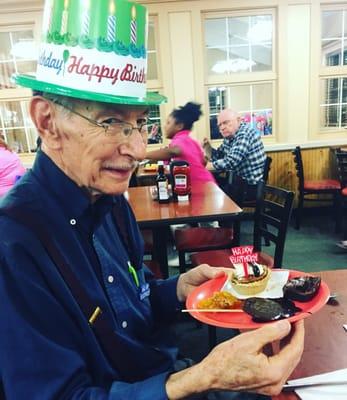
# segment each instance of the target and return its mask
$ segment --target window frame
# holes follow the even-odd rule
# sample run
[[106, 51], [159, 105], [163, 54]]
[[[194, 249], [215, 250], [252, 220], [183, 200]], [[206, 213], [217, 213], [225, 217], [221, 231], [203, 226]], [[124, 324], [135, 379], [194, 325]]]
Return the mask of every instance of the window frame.
[[[208, 92], [211, 87], [225, 86], [229, 87], [243, 85], [254, 85], [264, 83], [272, 83], [272, 135], [261, 137], [264, 142], [272, 143], [277, 140], [276, 129], [277, 125], [276, 110], [278, 85], [277, 38], [278, 11], [275, 6], [270, 8], [254, 8], [250, 9], [206, 12], [202, 12], [202, 37], [203, 39], [202, 46], [204, 65], [204, 86], [206, 109], [206, 131], [212, 142], [217, 144], [223, 139], [211, 139], [209, 106], [209, 96]], [[236, 73], [219, 74], [209, 75], [207, 70], [206, 47], [205, 36], [206, 38], [205, 23], [206, 19], [227, 18], [258, 16], [259, 15], [271, 15], [273, 27], [272, 32], [272, 69], [268, 71], [263, 71]]]
[[[317, 91], [318, 95], [317, 108], [318, 112], [317, 113], [318, 116], [316, 121], [318, 134], [321, 138], [323, 134], [324, 135], [338, 133], [336, 134], [344, 133], [347, 126], [333, 127], [323, 127], [321, 124], [321, 115], [322, 109], [324, 105], [321, 101], [322, 96], [321, 89], [321, 84], [322, 80], [331, 79], [337, 78], [335, 79], [343, 78], [347, 79], [347, 65], [335, 66], [330, 66], [322, 65], [322, 32], [323, 28], [322, 23], [322, 15], [324, 11], [343, 11], [347, 14], [347, 3], [331, 4], [332, 5], [324, 4], [320, 4], [319, 11], [319, 16], [320, 20], [319, 29], [316, 38], [318, 37], [319, 44], [319, 48], [318, 52], [319, 56], [316, 59], [319, 61], [318, 66]], [[347, 46], [346, 49], [347, 52]]]
[[[0, 32], [5, 33], [16, 32], [26, 30], [31, 30], [33, 33], [34, 42], [38, 42], [39, 34], [41, 27], [42, 16], [41, 15], [41, 11], [37, 12], [36, 11], [28, 13], [23, 13], [19, 12], [12, 14], [13, 13], [8, 14], [4, 13], [0, 18]], [[32, 92], [30, 89], [19, 87], [12, 88], [0, 89], [0, 103], [9, 102], [16, 102], [29, 101], [32, 96]], [[23, 145], [29, 149], [21, 154], [25, 154], [32, 153], [29, 143], [29, 130], [33, 127], [24, 125], [25, 126], [18, 129], [23, 129], [26, 141]], [[6, 130], [4, 132], [5, 140], [7, 140]], [[2, 124], [0, 121], [0, 129], [3, 130]], [[11, 24], [7, 22], [11, 20]], [[20, 105], [21, 109], [22, 105]]]
[[[154, 38], [156, 53], [157, 71], [157, 75], [158, 73], [157, 79], [147, 79], [147, 91], [156, 92], [163, 95], [163, 84], [161, 64], [160, 59], [160, 48], [159, 25], [159, 19], [158, 14], [149, 14], [149, 22], [154, 23]], [[164, 141], [163, 133], [162, 129], [163, 125], [163, 110], [162, 105], [159, 105], [159, 116], [158, 121], [159, 121], [162, 134], [162, 143], [147, 143], [148, 148], [154, 147], [159, 145], [163, 145]]]

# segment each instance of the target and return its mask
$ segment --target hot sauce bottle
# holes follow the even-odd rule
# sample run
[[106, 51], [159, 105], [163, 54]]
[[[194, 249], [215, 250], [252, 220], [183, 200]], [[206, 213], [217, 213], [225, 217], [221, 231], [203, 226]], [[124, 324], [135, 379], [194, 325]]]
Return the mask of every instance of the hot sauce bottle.
[[190, 174], [190, 167], [186, 165], [181, 165], [183, 166], [174, 166], [173, 169], [173, 173], [174, 191], [177, 196], [177, 200], [180, 201], [189, 201], [190, 191], [191, 193]]
[[158, 161], [158, 173], [156, 179], [158, 198], [159, 203], [167, 203], [170, 201], [169, 200], [168, 180], [165, 174], [164, 169], [163, 161]]

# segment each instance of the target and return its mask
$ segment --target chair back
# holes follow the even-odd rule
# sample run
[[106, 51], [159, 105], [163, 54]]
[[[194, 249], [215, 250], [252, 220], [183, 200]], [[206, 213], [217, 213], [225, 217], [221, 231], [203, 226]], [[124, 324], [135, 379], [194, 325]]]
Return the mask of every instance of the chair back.
[[338, 175], [341, 186], [342, 189], [346, 187], [347, 187], [347, 152], [341, 151], [336, 151], [335, 153], [337, 169], [338, 171]]
[[296, 168], [298, 180], [298, 185], [299, 193], [303, 193], [304, 189], [304, 171], [302, 159], [301, 150], [300, 146], [296, 146], [294, 150], [292, 150], [292, 153], [294, 157], [295, 168]]
[[224, 192], [242, 208], [243, 207], [245, 198], [247, 185], [247, 181], [243, 178], [238, 175], [231, 173], [233, 172], [227, 172], [226, 182], [222, 188]]
[[136, 168], [136, 169], [131, 176], [129, 183], [129, 187], [137, 187], [138, 185], [137, 176], [138, 168]]
[[271, 168], [272, 158], [269, 156], [267, 156], [264, 165], [264, 167], [262, 180], [267, 184], [270, 170]]
[[275, 247], [274, 260], [274, 267], [278, 268], [282, 268], [283, 257], [286, 235], [291, 214], [294, 196], [294, 193], [281, 188], [265, 185], [262, 181], [258, 186], [257, 191], [257, 196], [255, 213], [254, 232], [254, 249], [257, 251], [261, 251], [262, 245], [262, 239], [274, 243]]

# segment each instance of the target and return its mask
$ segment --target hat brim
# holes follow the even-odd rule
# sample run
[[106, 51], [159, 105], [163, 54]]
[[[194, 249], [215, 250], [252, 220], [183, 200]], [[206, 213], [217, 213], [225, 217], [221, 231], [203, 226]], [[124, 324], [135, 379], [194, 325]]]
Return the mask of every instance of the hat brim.
[[115, 96], [107, 94], [79, 90], [66, 87], [37, 80], [35, 76], [22, 74], [24, 75], [14, 75], [13, 78], [16, 83], [21, 86], [44, 92], [56, 94], [85, 100], [118, 104], [135, 105], [159, 105], [167, 101], [166, 97], [154, 92], [147, 92], [145, 97], [141, 98], [121, 96]]

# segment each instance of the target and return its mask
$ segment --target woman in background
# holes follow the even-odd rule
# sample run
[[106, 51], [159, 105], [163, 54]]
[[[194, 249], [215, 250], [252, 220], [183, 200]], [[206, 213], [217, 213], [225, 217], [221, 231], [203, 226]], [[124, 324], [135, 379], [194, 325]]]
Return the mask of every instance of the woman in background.
[[0, 136], [0, 197], [4, 195], [15, 183], [17, 179], [23, 175], [26, 171], [25, 167], [22, 164], [17, 154], [12, 152], [4, 140]]
[[206, 168], [206, 162], [201, 144], [195, 139], [191, 137], [191, 130], [195, 121], [199, 119], [202, 114], [201, 105], [193, 102], [188, 102], [187, 104], [178, 108], [173, 110], [167, 120], [164, 129], [166, 137], [172, 141], [167, 148], [147, 152], [146, 157], [151, 160], [183, 160], [188, 162], [190, 166], [190, 176], [192, 184], [211, 181], [216, 182], [213, 176]]

